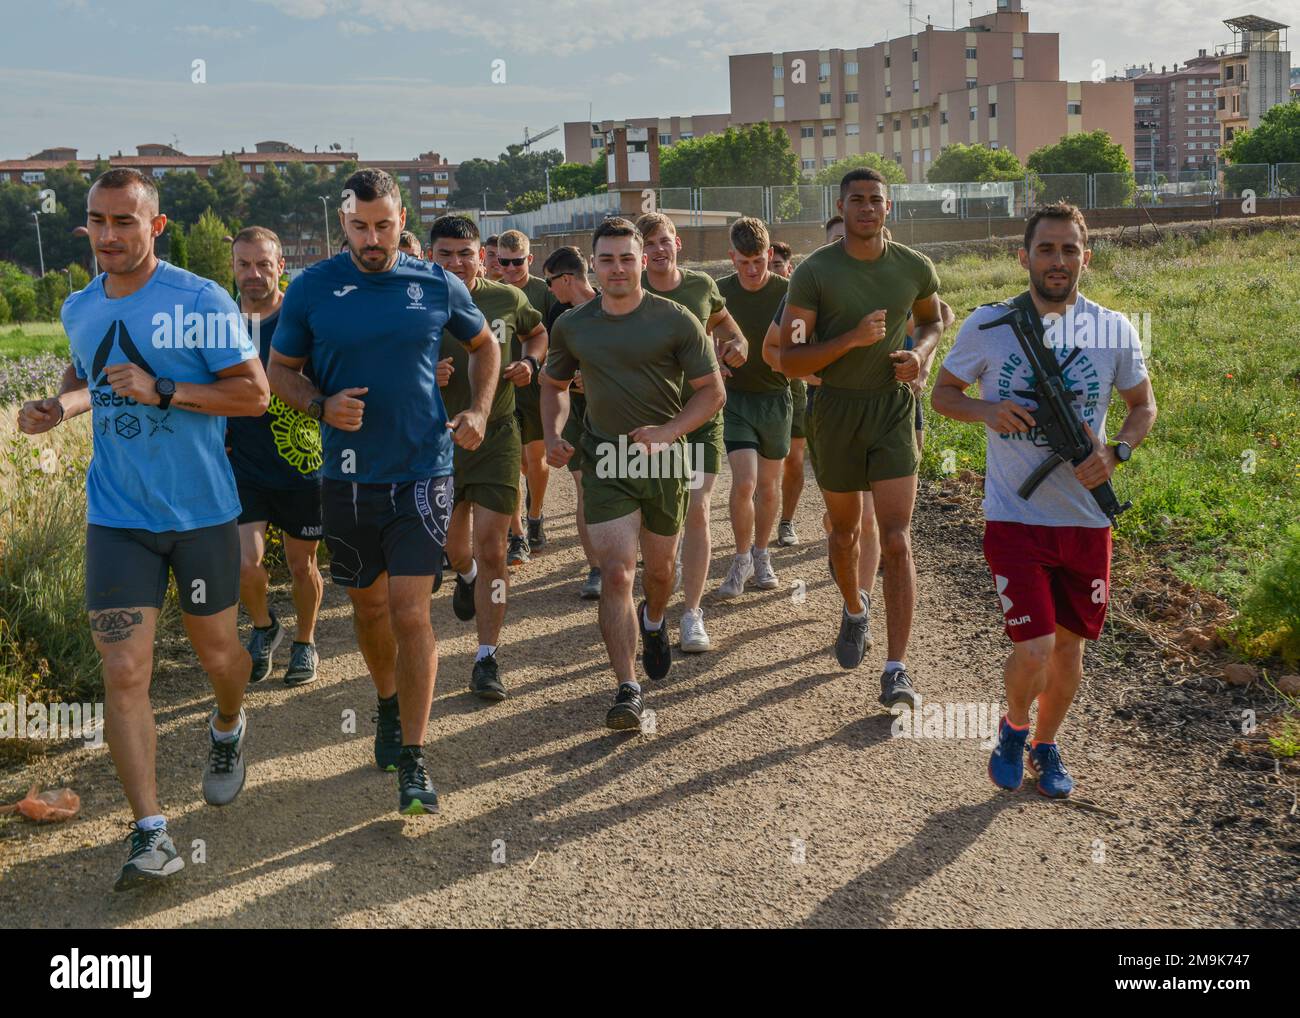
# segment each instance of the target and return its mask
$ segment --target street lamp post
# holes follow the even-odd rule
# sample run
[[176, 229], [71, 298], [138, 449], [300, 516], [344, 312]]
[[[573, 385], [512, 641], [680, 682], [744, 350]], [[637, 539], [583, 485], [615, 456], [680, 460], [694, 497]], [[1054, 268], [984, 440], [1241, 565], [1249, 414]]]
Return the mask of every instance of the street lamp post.
[[546, 166], [545, 170], [546, 192], [546, 203], [549, 205], [551, 201], [550, 169], [551, 168]]
[[45, 274], [45, 266], [43, 256], [43, 248], [39, 224], [39, 212], [34, 210], [32, 214], [36, 227], [36, 232], [38, 243], [38, 252], [40, 264], [40, 270], [42, 278]]
[[325, 241], [326, 240], [324, 257], [331, 257], [332, 248], [329, 231], [328, 196], [318, 196], [323, 203], [324, 209]]

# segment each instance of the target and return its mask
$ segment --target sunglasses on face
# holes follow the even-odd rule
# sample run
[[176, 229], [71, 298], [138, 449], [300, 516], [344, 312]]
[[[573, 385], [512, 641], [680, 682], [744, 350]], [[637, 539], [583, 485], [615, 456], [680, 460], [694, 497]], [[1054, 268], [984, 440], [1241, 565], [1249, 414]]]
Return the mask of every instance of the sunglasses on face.
[[563, 273], [558, 273], [548, 277], [546, 281], [548, 286], [553, 284], [557, 281], [567, 276], [572, 276], [574, 273], [567, 272]]
[[525, 265], [527, 261], [526, 257], [507, 258], [498, 256], [497, 260], [500, 265], [504, 266], [517, 267]]

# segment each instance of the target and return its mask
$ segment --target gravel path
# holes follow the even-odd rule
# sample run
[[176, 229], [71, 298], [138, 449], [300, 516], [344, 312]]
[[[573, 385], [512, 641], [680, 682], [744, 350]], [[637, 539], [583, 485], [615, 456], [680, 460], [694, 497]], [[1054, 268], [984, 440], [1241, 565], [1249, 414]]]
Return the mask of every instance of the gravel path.
[[[1120, 689], [1159, 682], [1151, 649], [1113, 626], [1088, 658], [1089, 677], [1061, 738], [1079, 790], [1069, 803], [996, 791], [985, 775], [987, 752], [976, 739], [890, 737], [891, 717], [876, 704], [884, 619], [873, 609], [877, 645], [858, 672], [840, 671], [831, 653], [839, 602], [826, 573], [817, 491], [809, 485], [796, 525], [805, 544], [773, 554], [784, 589], [704, 605], [715, 651], [676, 658], [668, 680], [647, 688], [655, 734], [619, 735], [602, 728], [613, 685], [591, 605], [575, 595], [582, 574], [569, 475], [556, 471], [550, 496], [549, 547], [516, 573], [500, 660], [511, 698], [491, 706], [465, 690], [476, 638], [450, 611], [449, 584], [434, 598], [433, 617], [443, 656], [426, 753], [443, 806], [440, 816], [405, 819], [397, 815], [395, 780], [372, 767], [374, 691], [356, 647], [344, 596], [329, 587], [318, 639], [323, 665], [317, 683], [289, 692], [277, 683], [250, 694], [249, 782], [236, 804], [221, 810], [203, 806], [199, 788], [209, 691], [189, 652], [159, 668], [153, 691], [160, 726], [159, 779], [174, 838], [190, 859], [200, 838], [206, 857], [169, 886], [121, 896], [112, 892], [129, 816], [106, 749], [62, 749], [0, 776], [0, 791], [11, 802], [32, 782], [72, 785], [84, 799], [80, 819], [48, 829], [13, 819], [0, 824], [0, 923], [6, 926], [734, 926], [1167, 926], [1296, 925], [1296, 844], [1254, 861], [1231, 834], [1196, 817], [1245, 786], [1219, 775], [1203, 753], [1113, 714]], [[945, 504], [927, 484], [914, 532], [921, 593], [909, 665], [928, 702], [999, 700], [1005, 639], [968, 506]], [[715, 557], [710, 585], [721, 581], [730, 547], [725, 472], [714, 498]], [[341, 731], [348, 711], [356, 714], [356, 734]], [[284, 589], [274, 595], [284, 615], [292, 612]], [[807, 587], [802, 604], [790, 592], [797, 579]], [[675, 637], [680, 598], [668, 613]]]

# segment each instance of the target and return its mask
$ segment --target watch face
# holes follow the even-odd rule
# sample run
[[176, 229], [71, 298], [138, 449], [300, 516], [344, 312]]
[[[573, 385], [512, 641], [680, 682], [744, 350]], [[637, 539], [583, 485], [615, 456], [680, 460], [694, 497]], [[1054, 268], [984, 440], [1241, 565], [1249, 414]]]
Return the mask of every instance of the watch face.
[[174, 395], [175, 391], [175, 381], [165, 378], [161, 378], [156, 381], [155, 388], [158, 394], [164, 396]]
[[1131, 455], [1131, 447], [1126, 443], [1121, 442], [1116, 444], [1115, 448], [1116, 452], [1116, 458], [1121, 462], [1128, 462]]

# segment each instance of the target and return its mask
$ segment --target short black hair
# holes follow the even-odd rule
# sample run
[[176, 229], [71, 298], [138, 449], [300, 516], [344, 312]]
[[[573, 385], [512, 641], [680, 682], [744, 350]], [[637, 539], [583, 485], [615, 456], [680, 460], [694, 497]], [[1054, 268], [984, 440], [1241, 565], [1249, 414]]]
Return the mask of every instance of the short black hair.
[[499, 235], [493, 234], [486, 238], [483, 242], [483, 246], [497, 246], [499, 239]]
[[824, 230], [829, 233], [832, 228], [843, 223], [844, 221], [844, 217], [838, 214], [829, 218], [824, 225]]
[[771, 244], [772, 253], [788, 261], [792, 258], [792, 250], [790, 245], [786, 242], [773, 240]]
[[858, 181], [872, 181], [880, 183], [888, 196], [888, 182], [880, 172], [870, 167], [858, 167], [847, 172], [840, 181], [840, 197], [843, 198], [847, 193], [851, 184]]
[[599, 240], [606, 237], [633, 237], [637, 242], [637, 246], [643, 248], [644, 242], [642, 235], [631, 221], [619, 216], [610, 216], [600, 223], [593, 233], [592, 238], [592, 249], [594, 253]]
[[107, 170], [96, 179], [91, 186], [106, 189], [123, 189], [134, 185], [139, 187], [145, 192], [146, 198], [152, 205], [156, 213], [159, 209], [159, 193], [157, 185], [153, 177], [133, 168], [127, 167], [118, 167]]
[[585, 277], [587, 273], [587, 266], [586, 261], [579, 249], [572, 246], [563, 246], [552, 252], [546, 259], [543, 265], [543, 272], [550, 276], [562, 273], [571, 273]]
[[432, 245], [437, 239], [442, 238], [465, 240], [478, 240], [480, 235], [477, 225], [469, 217], [462, 215], [445, 215], [436, 219], [430, 227], [429, 241]]
[[391, 194], [401, 194], [394, 178], [384, 170], [376, 168], [364, 168], [356, 171], [348, 177], [344, 184], [344, 192], [351, 191], [358, 201], [372, 201]]

